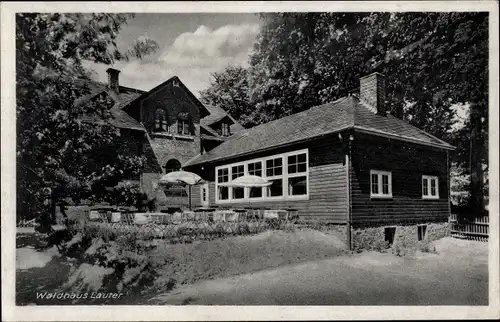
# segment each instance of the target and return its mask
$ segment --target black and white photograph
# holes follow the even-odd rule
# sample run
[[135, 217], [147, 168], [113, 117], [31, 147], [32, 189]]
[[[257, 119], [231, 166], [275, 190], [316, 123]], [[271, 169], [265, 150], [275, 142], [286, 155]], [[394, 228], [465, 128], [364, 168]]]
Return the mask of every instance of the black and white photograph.
[[[354, 2], [328, 9], [328, 3], [261, 2], [254, 4], [217, 2], [213, 8], [201, 2], [132, 4], [112, 2], [49, 4], [2, 3], [2, 289], [9, 288], [11, 310], [26, 310], [33, 321], [66, 319], [58, 310], [76, 313], [109, 308], [119, 321], [133, 318], [120, 309], [121, 305], [146, 310], [135, 318], [152, 319], [146, 308], [202, 309], [252, 307], [265, 319], [282, 319], [288, 315], [265, 315], [272, 307], [340, 310], [345, 306], [374, 309], [416, 307], [410, 317], [424, 319], [429, 308], [462, 307], [500, 319], [498, 299], [498, 3], [493, 1], [419, 2]], [[217, 314], [196, 316], [191, 312], [188, 319], [215, 319]], [[51, 310], [50, 317], [34, 313], [40, 308]], [[229, 319], [249, 319], [235, 310]], [[23, 320], [23, 315], [10, 313], [9, 320]], [[385, 314], [391, 318], [405, 318], [395, 311]], [[301, 318], [314, 319], [314, 310]]]

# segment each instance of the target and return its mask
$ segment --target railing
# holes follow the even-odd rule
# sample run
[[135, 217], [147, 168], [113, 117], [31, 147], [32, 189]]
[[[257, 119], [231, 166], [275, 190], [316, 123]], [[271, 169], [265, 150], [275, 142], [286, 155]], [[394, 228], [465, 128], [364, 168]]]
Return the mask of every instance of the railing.
[[481, 217], [477, 217], [471, 220], [467, 219], [463, 219], [459, 218], [456, 214], [452, 214], [449, 219], [451, 228], [451, 236], [455, 238], [471, 240], [488, 241], [489, 233], [489, 216]]

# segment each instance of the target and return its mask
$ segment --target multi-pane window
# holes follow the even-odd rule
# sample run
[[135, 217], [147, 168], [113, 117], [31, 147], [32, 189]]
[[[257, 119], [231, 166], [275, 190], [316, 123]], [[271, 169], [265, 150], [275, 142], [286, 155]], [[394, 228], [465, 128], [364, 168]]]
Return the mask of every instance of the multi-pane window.
[[189, 135], [190, 133], [189, 122], [186, 120], [184, 120], [178, 119], [177, 124], [177, 132], [178, 134]]
[[[217, 174], [217, 182], [218, 184], [222, 183], [226, 183], [229, 182], [229, 169], [227, 168], [221, 168], [223, 169], [218, 169]], [[229, 188], [226, 186], [218, 186], [218, 199], [221, 200], [228, 200], [229, 198]]]
[[[224, 166], [216, 168], [218, 173], [223, 169], [228, 172], [229, 182], [245, 174], [262, 177], [272, 183], [268, 186], [264, 187], [249, 187], [245, 188], [233, 187], [229, 188], [229, 196], [224, 199], [219, 198], [220, 192], [216, 197], [216, 202], [223, 201], [240, 201], [275, 200], [293, 200], [307, 198], [309, 197], [308, 184], [309, 175], [308, 170], [308, 150], [297, 151], [280, 154], [233, 164], [228, 164]], [[217, 183], [224, 183], [222, 179]], [[217, 192], [220, 189], [216, 188]]]
[[423, 175], [422, 178], [422, 197], [425, 199], [437, 199], [439, 198], [438, 177], [436, 176], [431, 176]]
[[202, 187], [201, 192], [202, 190], [202, 194], [201, 198], [203, 202], [206, 202], [207, 200], [207, 191], [205, 187]]
[[273, 183], [267, 187], [267, 197], [278, 197], [283, 196], [283, 177], [282, 179], [283, 171], [283, 157], [266, 160], [266, 175], [268, 178], [268, 180]]
[[391, 172], [375, 170], [370, 170], [370, 193], [371, 197], [377, 197], [388, 198], [392, 197], [392, 176]]
[[[262, 177], [262, 163], [260, 160], [259, 162], [255, 162], [251, 163], [248, 164], [248, 174], [257, 176]], [[249, 198], [261, 198], [262, 196], [262, 192], [263, 188], [261, 187], [250, 187], [249, 190]]]
[[[244, 175], [244, 165], [239, 165], [237, 166], [233, 166], [232, 169], [232, 180], [233, 180]], [[244, 197], [244, 188], [242, 187], [235, 187], [231, 189], [233, 189], [233, 193], [232, 198], [235, 199], [243, 199]]]
[[230, 134], [230, 125], [227, 123], [222, 123], [221, 126], [221, 132], [222, 136], [229, 136]]
[[307, 167], [306, 164], [307, 164], [306, 159], [306, 155], [307, 154], [303, 153], [301, 154], [288, 156], [288, 174], [301, 173], [305, 172]]
[[307, 177], [306, 173], [307, 169], [307, 157], [305, 152], [300, 154], [292, 155], [288, 156], [288, 193], [290, 196], [303, 195], [307, 195]]
[[155, 111], [155, 131], [168, 131], [168, 124], [165, 111], [162, 109], [160, 108]]
[[282, 175], [283, 171], [283, 160], [280, 156], [280, 158], [271, 159], [266, 161], [266, 175], [267, 177], [278, 176]]

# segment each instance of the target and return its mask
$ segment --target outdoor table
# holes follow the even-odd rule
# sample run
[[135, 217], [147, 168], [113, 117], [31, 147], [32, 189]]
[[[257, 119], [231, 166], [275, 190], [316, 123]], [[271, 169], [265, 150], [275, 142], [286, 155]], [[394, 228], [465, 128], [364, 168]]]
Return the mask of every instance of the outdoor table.
[[231, 221], [236, 215], [236, 213], [234, 211], [230, 210], [218, 210], [214, 212], [213, 216], [213, 220], [216, 221]]
[[183, 218], [182, 217], [182, 213], [180, 212], [176, 212], [171, 215], [171, 218], [174, 223], [175, 222], [181, 222]]
[[119, 212], [114, 212], [112, 213], [111, 222], [115, 223], [117, 222], [121, 222], [121, 213]]
[[287, 214], [288, 214], [286, 210], [264, 210], [263, 214], [265, 219], [282, 219], [287, 218]]
[[150, 217], [148, 213], [135, 213], [134, 216], [134, 224], [140, 225], [149, 223], [150, 221]]

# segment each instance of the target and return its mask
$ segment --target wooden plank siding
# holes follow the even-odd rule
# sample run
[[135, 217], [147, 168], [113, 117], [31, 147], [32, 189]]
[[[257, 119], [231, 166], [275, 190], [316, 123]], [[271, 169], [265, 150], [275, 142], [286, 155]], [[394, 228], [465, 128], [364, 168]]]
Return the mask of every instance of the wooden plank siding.
[[[352, 145], [350, 173], [352, 193], [351, 197], [352, 209], [352, 224], [389, 224], [432, 221], [446, 221], [449, 215], [448, 171], [447, 154], [445, 150], [393, 140], [361, 134], [356, 134]], [[370, 170], [390, 171], [392, 175], [392, 199], [382, 199], [370, 198]], [[427, 200], [422, 198], [422, 175], [428, 175], [437, 176], [439, 181], [439, 200]]]
[[[291, 147], [269, 150], [263, 153], [253, 154], [245, 158], [236, 158], [215, 164], [205, 164], [202, 169], [193, 167], [186, 170], [196, 172], [205, 179], [209, 181], [209, 201], [211, 206], [240, 208], [249, 207], [264, 207], [273, 209], [286, 208], [298, 209], [301, 220], [318, 220], [331, 223], [347, 223], [347, 170], [344, 164], [344, 152], [337, 136], [328, 136], [309, 142], [295, 145]], [[297, 150], [305, 149], [306, 147], [309, 151], [309, 200], [279, 200], [247, 201], [215, 204], [215, 166], [274, 155]], [[199, 203], [199, 189], [192, 194], [197, 196]]]

